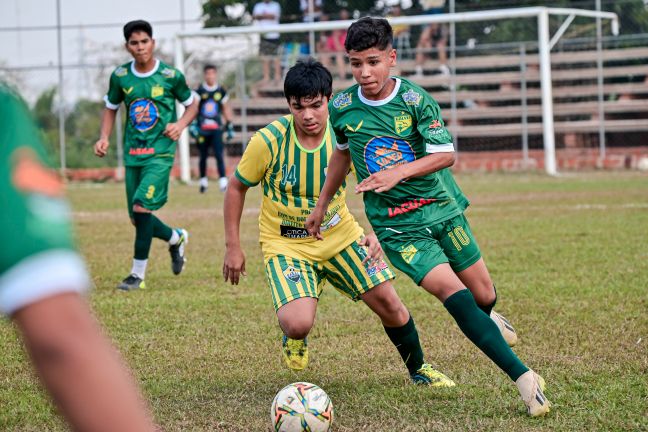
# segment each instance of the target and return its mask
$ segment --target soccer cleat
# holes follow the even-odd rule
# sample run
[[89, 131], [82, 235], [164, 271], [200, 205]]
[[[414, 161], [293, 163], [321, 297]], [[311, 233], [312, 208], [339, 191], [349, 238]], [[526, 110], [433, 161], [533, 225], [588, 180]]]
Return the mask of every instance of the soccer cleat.
[[125, 291], [130, 291], [138, 289], [145, 289], [145, 283], [143, 279], [134, 274], [131, 274], [122, 281], [116, 288]]
[[543, 416], [550, 411], [551, 402], [546, 398], [543, 392], [545, 388], [545, 382], [543, 378], [530, 369], [516, 380], [516, 384], [520, 393], [521, 397], [527, 408], [527, 413], [533, 417]]
[[287, 366], [292, 370], [297, 371], [305, 369], [308, 363], [309, 358], [306, 338], [302, 340], [291, 339], [284, 335], [282, 339], [282, 343], [283, 349], [282, 348], [283, 357]]
[[177, 243], [169, 246], [169, 251], [171, 258], [172, 270], [175, 275], [181, 274], [183, 268], [186, 261], [185, 254], [185, 247], [188, 242], [189, 233], [184, 229], [176, 229], [176, 231], [180, 237]]
[[207, 190], [207, 186], [201, 184], [199, 188], [199, 190], [201, 194], [206, 192]]
[[490, 318], [495, 322], [507, 344], [512, 347], [518, 342], [518, 338], [517, 334], [515, 330], [509, 321], [503, 316], [495, 311], [491, 311]]
[[423, 364], [421, 368], [415, 373], [410, 375], [412, 380], [414, 384], [428, 385], [434, 387], [454, 387], [456, 384], [449, 378], [442, 373], [433, 368], [430, 364]]

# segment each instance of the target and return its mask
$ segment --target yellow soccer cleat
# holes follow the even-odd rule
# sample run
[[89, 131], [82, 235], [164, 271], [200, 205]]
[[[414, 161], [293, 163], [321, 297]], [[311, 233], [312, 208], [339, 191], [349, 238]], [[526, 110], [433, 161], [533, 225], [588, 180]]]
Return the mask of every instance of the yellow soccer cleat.
[[284, 360], [287, 366], [294, 371], [299, 371], [305, 369], [308, 363], [308, 350], [306, 338], [302, 340], [291, 339], [284, 335], [282, 342], [283, 347], [282, 351]]
[[491, 311], [490, 317], [496, 324], [505, 340], [510, 347], [514, 346], [518, 342], [518, 338], [517, 334], [515, 330], [509, 321], [503, 316], [495, 311]]
[[442, 373], [433, 368], [430, 364], [424, 364], [421, 368], [417, 370], [417, 372], [411, 375], [411, 379], [415, 384], [428, 385], [434, 387], [454, 387], [456, 384], [449, 378]]
[[545, 383], [544, 379], [533, 371], [529, 370], [517, 379], [516, 383], [522, 399], [527, 407], [527, 413], [533, 417], [543, 416], [550, 411], [551, 403], [544, 395]]

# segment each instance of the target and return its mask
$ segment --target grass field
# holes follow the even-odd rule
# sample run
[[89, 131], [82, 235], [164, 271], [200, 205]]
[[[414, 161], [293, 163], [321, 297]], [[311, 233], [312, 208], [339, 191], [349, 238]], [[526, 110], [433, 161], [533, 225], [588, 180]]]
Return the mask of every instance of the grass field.
[[[317, 322], [310, 336], [311, 363], [307, 371], [297, 374], [286, 369], [280, 359], [280, 333], [265, 283], [257, 238], [258, 188], [249, 193], [242, 229], [249, 276], [237, 288], [224, 284], [221, 274], [224, 245], [221, 194], [214, 189], [202, 197], [195, 187], [172, 186], [169, 204], [159, 213], [164, 220], [191, 230], [187, 270], [179, 277], [172, 276], [165, 245], [155, 242], [147, 275], [147, 291], [120, 293], [113, 288], [129, 271], [134, 232], [126, 216], [122, 185], [73, 185], [69, 188], [80, 246], [88, 261], [96, 286], [90, 298], [100, 321], [130, 363], [152, 405], [157, 420], [166, 430], [267, 431], [270, 403], [276, 391], [288, 383], [301, 380], [315, 383], [327, 390], [335, 406], [334, 431], [551, 431], [648, 430], [648, 176], [628, 173], [595, 173], [553, 178], [536, 175], [460, 175], [457, 179], [473, 202], [467, 213], [501, 296], [496, 309], [512, 320], [522, 338], [517, 354], [546, 378], [554, 408], [546, 419], [528, 419], [514, 385], [465, 339], [441, 304], [401, 275], [396, 281], [397, 289], [416, 320], [427, 358], [459, 384], [453, 389], [438, 390], [411, 386], [398, 355], [376, 319], [364, 305], [351, 303], [328, 286], [320, 303]], [[65, 429], [31, 371], [14, 328], [6, 323], [0, 325], [0, 431], [36, 431]], [[360, 198], [353, 196], [349, 207], [365, 221]]]

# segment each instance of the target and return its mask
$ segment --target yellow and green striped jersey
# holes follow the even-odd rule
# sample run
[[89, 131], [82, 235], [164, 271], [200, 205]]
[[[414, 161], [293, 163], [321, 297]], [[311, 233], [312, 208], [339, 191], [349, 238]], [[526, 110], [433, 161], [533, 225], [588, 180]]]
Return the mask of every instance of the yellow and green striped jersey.
[[324, 183], [329, 159], [335, 149], [336, 143], [328, 125], [322, 142], [316, 149], [308, 150], [301, 146], [295, 133], [292, 116], [288, 115], [278, 119], [256, 133], [251, 139], [235, 172], [236, 177], [244, 184], [251, 187], [260, 183], [263, 189], [263, 199], [259, 218], [260, 240], [265, 255], [298, 253], [305, 259], [316, 261], [326, 260], [338, 253], [361, 235], [362, 230], [350, 213], [345, 203], [345, 183], [337, 192], [331, 202], [322, 225], [323, 241], [318, 241], [308, 235], [304, 225], [307, 217], [315, 206]]

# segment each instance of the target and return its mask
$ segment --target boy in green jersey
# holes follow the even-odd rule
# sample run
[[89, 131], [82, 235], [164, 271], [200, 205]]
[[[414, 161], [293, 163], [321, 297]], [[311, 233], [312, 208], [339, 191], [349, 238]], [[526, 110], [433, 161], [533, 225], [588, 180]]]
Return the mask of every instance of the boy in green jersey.
[[391, 281], [393, 273], [381, 258], [382, 250], [374, 233], [365, 234], [345, 205], [345, 184], [340, 184], [328, 207], [325, 224], [326, 241], [318, 241], [309, 236], [303, 223], [317, 201], [336, 143], [328, 122], [328, 104], [332, 91], [332, 75], [322, 64], [310, 59], [294, 65], [286, 74], [284, 90], [291, 114], [280, 118], [260, 130], [252, 137], [228, 186], [223, 209], [224, 215], [226, 250], [223, 268], [224, 279], [238, 285], [241, 274], [245, 274], [245, 256], [240, 243], [240, 221], [247, 190], [261, 183], [263, 196], [259, 219], [260, 241], [264, 256], [265, 272], [279, 324], [283, 332], [283, 358], [292, 370], [304, 370], [308, 361], [307, 337], [314, 323], [318, 301], [326, 280], [345, 296], [355, 301], [362, 300], [380, 319], [388, 336], [399, 352], [414, 383], [442, 387], [453, 387], [453, 382], [424, 361], [423, 353], [414, 321], [396, 293]]
[[[198, 99], [194, 98], [181, 72], [152, 57], [155, 45], [150, 24], [146, 21], [138, 20], [127, 23], [124, 27], [125, 47], [132, 56], [133, 61], [120, 66], [111, 74], [109, 90], [104, 99], [106, 106], [103, 113], [100, 136], [94, 147], [95, 155], [104, 157], [109, 147], [109, 139], [120, 103], [124, 101], [127, 111], [127, 118], [124, 139], [125, 180], [128, 212], [136, 229], [133, 264], [130, 274], [117, 287], [126, 291], [145, 287], [144, 281], [148, 257], [153, 237], [168, 241], [173, 273], [177, 275], [182, 271], [185, 261], [184, 249], [188, 241], [188, 232], [183, 229], [172, 229], [151, 213], [166, 204], [169, 178], [174, 159], [176, 142], [184, 128], [196, 117], [198, 110]], [[187, 108], [181, 118], [177, 121], [175, 105], [177, 99]]]
[[364, 18], [351, 25], [348, 31], [345, 46], [354, 78], [357, 84], [335, 96], [329, 107], [331, 124], [338, 141], [337, 149], [331, 157], [326, 180], [316, 207], [305, 224], [312, 235], [320, 236], [320, 226], [329, 201], [343, 180], [352, 160], [359, 180], [355, 192], [364, 193], [365, 212], [392, 264], [441, 301], [466, 336], [476, 345], [516, 383], [529, 414], [533, 416], [545, 415], [549, 410], [550, 404], [543, 394], [544, 380], [524, 365], [511, 350], [495, 322], [489, 316], [496, 299], [495, 290], [463, 211], [468, 203], [447, 169], [455, 162], [453, 139], [443, 124], [438, 104], [420, 87], [402, 78], [390, 77], [390, 67], [395, 65], [396, 54], [392, 46], [392, 30], [386, 19]]
[[135, 385], [114, 349], [102, 334], [83, 296], [90, 282], [83, 260], [74, 248], [69, 211], [60, 179], [49, 167], [39, 132], [31, 120], [28, 109], [19, 96], [0, 82], [0, 117], [3, 121], [0, 133], [0, 223], [7, 228], [4, 235], [5, 245], [0, 250], [0, 315], [11, 317], [24, 338], [26, 348], [40, 377], [62, 413], [75, 431], [155, 431], [150, 414]]

